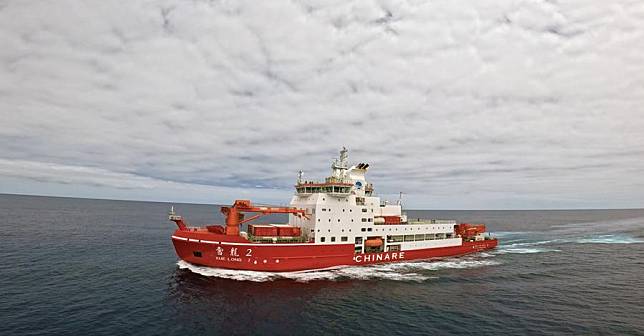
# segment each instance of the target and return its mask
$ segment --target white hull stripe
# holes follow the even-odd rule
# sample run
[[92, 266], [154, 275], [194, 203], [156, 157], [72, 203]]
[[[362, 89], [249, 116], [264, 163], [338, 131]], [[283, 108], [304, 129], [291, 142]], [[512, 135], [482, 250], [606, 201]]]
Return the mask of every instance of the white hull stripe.
[[[254, 246], [310, 246], [323, 245], [325, 244], [305, 243], [280, 243], [282, 244], [274, 243], [241, 243], [225, 242], [221, 242], [221, 244], [228, 245], [233, 245]], [[352, 245], [350, 244], [340, 244], [343, 245]]]
[[[234, 245], [243, 246], [306, 246], [321, 245], [323, 244], [307, 243], [284, 243], [280, 244], [264, 243], [244, 243], [224, 242], [220, 242], [204, 240], [192, 239], [182, 237], [174, 236], [173, 234], [172, 239], [174, 239], [191, 242], [198, 242], [212, 244]], [[346, 243], [341, 245], [347, 245]]]

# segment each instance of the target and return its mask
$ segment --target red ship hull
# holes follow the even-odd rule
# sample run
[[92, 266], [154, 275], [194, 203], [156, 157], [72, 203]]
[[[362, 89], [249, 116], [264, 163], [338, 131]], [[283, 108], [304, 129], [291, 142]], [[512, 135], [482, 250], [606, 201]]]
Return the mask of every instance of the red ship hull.
[[471, 242], [465, 242], [457, 246], [417, 249], [403, 251], [355, 254], [353, 244], [330, 244], [296, 243], [273, 244], [267, 243], [252, 243], [238, 236], [234, 237], [223, 235], [177, 230], [171, 238], [178, 256], [183, 260], [192, 264], [218, 268], [242, 270], [277, 272], [289, 272], [331, 268], [345, 266], [356, 266], [385, 263], [463, 255], [495, 248], [499, 242], [493, 239]]

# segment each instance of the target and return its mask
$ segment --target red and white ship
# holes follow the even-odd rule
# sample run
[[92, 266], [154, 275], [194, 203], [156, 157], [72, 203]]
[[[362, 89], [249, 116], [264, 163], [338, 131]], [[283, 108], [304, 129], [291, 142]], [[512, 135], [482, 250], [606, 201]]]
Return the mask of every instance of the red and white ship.
[[[340, 158], [332, 161], [332, 175], [323, 182], [304, 181], [300, 173], [295, 187], [296, 191], [288, 207], [256, 206], [248, 200], [237, 200], [232, 206], [220, 208], [226, 219], [225, 226], [215, 225], [200, 227], [188, 227], [182, 217], [171, 210], [169, 218], [179, 226], [172, 236], [172, 241], [179, 257], [188, 263], [226, 269], [280, 272], [313, 270], [340, 267], [404, 261], [462, 255], [494, 248], [498, 243], [497, 239], [485, 233], [485, 225], [459, 224], [452, 220], [410, 220], [402, 211], [400, 202], [389, 204], [374, 195], [373, 185], [364, 178], [370, 165], [362, 163], [349, 167], [347, 160], [347, 149], [340, 150]], [[288, 224], [278, 224], [248, 225], [247, 231], [241, 231], [242, 225], [264, 215], [277, 213], [288, 214]], [[245, 219], [245, 213], [255, 214]]]

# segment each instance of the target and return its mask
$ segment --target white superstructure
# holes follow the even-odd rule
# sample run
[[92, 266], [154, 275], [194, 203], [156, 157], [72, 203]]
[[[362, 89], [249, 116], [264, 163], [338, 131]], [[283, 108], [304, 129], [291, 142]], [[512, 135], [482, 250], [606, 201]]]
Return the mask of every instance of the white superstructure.
[[369, 167], [369, 164], [362, 163], [348, 167], [347, 149], [343, 148], [340, 152], [340, 157], [332, 162], [332, 174], [322, 182], [304, 181], [301, 171], [297, 178], [296, 192], [289, 204], [293, 207], [306, 210], [308, 217], [289, 216], [289, 225], [300, 226], [306, 238], [318, 244], [354, 244], [357, 253], [416, 250], [427, 248], [457, 246], [462, 244], [462, 239], [455, 234], [455, 221], [447, 220], [409, 221], [404, 214], [400, 202], [391, 205], [375, 196], [372, 184], [367, 181], [365, 175]]

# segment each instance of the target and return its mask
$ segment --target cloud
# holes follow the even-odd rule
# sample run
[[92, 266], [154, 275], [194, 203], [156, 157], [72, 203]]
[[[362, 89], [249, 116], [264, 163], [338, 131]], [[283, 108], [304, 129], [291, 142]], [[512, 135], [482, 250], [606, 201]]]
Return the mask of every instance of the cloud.
[[[51, 2], [9, 1], [0, 6], [0, 167], [0, 192], [18, 192], [21, 180], [35, 192], [75, 194], [63, 185], [91, 186], [97, 198], [113, 192], [148, 199], [176, 200], [178, 187], [158, 189], [167, 184], [202, 190], [194, 200], [228, 203], [239, 194], [251, 194], [263, 201], [283, 202], [289, 199], [297, 170], [304, 169], [309, 178], [326, 177], [330, 160], [341, 145], [349, 146], [352, 160], [369, 162], [376, 190], [389, 198], [406, 191], [409, 206], [420, 208], [642, 207], [644, 158], [644, 6], [637, 2], [486, 1], [474, 3], [454, 1], [336, 1], [258, 2], [167, 1], [120, 3], [105, 1], [67, 1]], [[219, 195], [210, 199], [207, 189]]]

